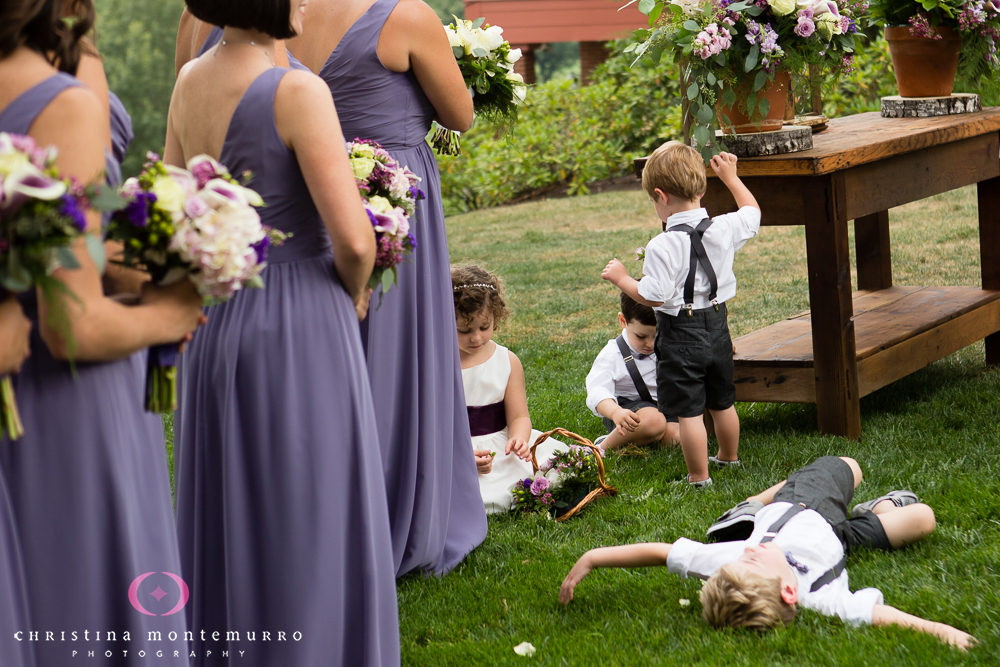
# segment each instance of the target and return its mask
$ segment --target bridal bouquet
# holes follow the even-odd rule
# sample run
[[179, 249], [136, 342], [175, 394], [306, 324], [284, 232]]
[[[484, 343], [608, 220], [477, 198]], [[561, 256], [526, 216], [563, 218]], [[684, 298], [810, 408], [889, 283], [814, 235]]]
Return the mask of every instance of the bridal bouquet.
[[[70, 247], [77, 238], [85, 238], [89, 252], [101, 271], [104, 263], [103, 247], [98, 237], [84, 234], [87, 223], [84, 213], [91, 208], [109, 210], [114, 207], [117, 197], [93, 188], [85, 189], [73, 181], [60, 178], [54, 166], [57, 155], [55, 147], [42, 148], [29, 136], [0, 133], [0, 291], [19, 293], [38, 287], [49, 306], [49, 322], [67, 342], [71, 359], [75, 350], [68, 313], [62, 297], [76, 298], [52, 273], [59, 268], [76, 269], [80, 267]], [[0, 381], [0, 437], [5, 433], [12, 440], [18, 439], [23, 433], [10, 378], [4, 376]]]
[[[244, 287], [259, 288], [264, 286], [260, 275], [265, 266], [269, 245], [282, 243], [287, 236], [262, 224], [255, 208], [265, 204], [257, 193], [237, 182], [221, 164], [205, 154], [192, 158], [185, 169], [165, 165], [156, 154], [150, 153], [142, 174], [123, 183], [121, 193], [129, 202], [125, 208], [113, 216], [107, 230], [108, 238], [124, 244], [124, 264], [147, 271], [155, 284], [168, 285], [189, 278], [209, 305], [228, 300]], [[176, 361], [179, 343], [150, 348], [146, 392], [146, 409], [153, 412], [171, 411], [176, 408]]]
[[[518, 108], [524, 101], [527, 88], [522, 76], [514, 72], [514, 65], [521, 57], [521, 49], [511, 49], [509, 43], [502, 38], [502, 27], [485, 25], [483, 17], [472, 21], [452, 17], [456, 20], [446, 27], [450, 43], [474, 103], [475, 112], [503, 132], [507, 132], [517, 119]], [[459, 133], [435, 125], [432, 142], [439, 154], [459, 155], [460, 151]]]
[[579, 504], [599, 483], [600, 478], [596, 455], [588, 448], [571, 444], [567, 450], [558, 451], [547, 461], [541, 464], [535, 474], [516, 483], [512, 490], [513, 498], [512, 511], [531, 513], [547, 513], [551, 516], [560, 516]]
[[416, 202], [425, 198], [424, 194], [417, 186], [420, 180], [407, 166], [402, 166], [375, 141], [356, 138], [347, 144], [350, 163], [363, 199], [366, 211], [376, 233], [377, 251], [374, 270], [369, 280], [369, 287], [373, 290], [381, 286], [380, 303], [383, 294], [398, 282], [397, 266], [416, 248], [417, 242], [411, 230], [411, 219], [414, 214]]

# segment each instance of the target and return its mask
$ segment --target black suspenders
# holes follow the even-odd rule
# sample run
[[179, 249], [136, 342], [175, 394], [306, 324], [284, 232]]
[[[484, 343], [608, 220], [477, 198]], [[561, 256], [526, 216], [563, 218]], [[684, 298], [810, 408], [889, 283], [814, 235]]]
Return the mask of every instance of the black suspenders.
[[[760, 543], [764, 544], [772, 541], [783, 526], [794, 516], [805, 509], [803, 506], [793, 504], [780, 518], [771, 525], [765, 534]], [[810, 592], [814, 592], [822, 587], [838, 578], [845, 568], [847, 557], [846, 552], [843, 558], [832, 568], [819, 577], [811, 586]]]
[[644, 381], [630, 350], [622, 335], [615, 339], [629, 374], [641, 399], [647, 402], [654, 403], [647, 386]]
[[691, 242], [689, 272], [685, 282], [683, 298], [688, 316], [693, 316], [694, 286], [698, 263], [700, 263], [710, 283], [710, 291], [709, 298], [716, 311], [720, 310], [717, 302], [718, 282], [716, 274], [708, 258], [702, 239], [705, 232], [711, 225], [713, 221], [711, 218], [706, 218], [699, 223], [696, 229], [686, 224], [680, 224], [666, 230], [672, 232], [686, 232], [689, 236]]

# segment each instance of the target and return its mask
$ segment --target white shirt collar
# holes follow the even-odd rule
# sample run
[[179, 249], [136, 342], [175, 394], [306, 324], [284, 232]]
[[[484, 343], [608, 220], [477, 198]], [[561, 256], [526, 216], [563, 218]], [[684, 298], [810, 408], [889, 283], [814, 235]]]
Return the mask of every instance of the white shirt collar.
[[688, 224], [694, 226], [706, 218], [710, 217], [704, 207], [692, 210], [680, 212], [670, 216], [667, 221], [667, 230], [679, 224]]
[[640, 355], [647, 357], [652, 356], [652, 354], [655, 354], [655, 349], [651, 354], [647, 355], [637, 350], [632, 346], [626, 329], [622, 329], [622, 336], [625, 341], [628, 348], [638, 362]]

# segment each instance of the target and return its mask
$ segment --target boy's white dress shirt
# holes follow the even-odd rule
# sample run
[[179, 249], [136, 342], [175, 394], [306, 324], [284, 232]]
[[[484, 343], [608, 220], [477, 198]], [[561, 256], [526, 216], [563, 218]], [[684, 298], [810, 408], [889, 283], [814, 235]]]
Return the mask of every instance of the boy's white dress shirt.
[[[643, 268], [644, 276], [639, 282], [639, 294], [648, 301], [663, 303], [654, 309], [676, 316], [684, 305], [683, 290], [689, 272], [690, 258], [690, 239], [687, 233], [669, 230], [681, 224], [686, 224], [694, 228], [708, 216], [706, 209], [701, 208], [671, 215], [667, 221], [667, 230], [650, 241], [646, 248]], [[732, 268], [735, 254], [748, 240], [757, 234], [762, 215], [757, 208], [746, 206], [733, 213], [717, 216], [702, 238], [709, 259], [717, 276], [718, 284], [717, 302], [722, 304], [736, 294], [736, 278]], [[694, 294], [694, 309], [703, 309], [712, 305], [709, 299], [710, 284], [703, 270], [699, 270], [696, 275]]]
[[[810, 593], [810, 588], [815, 581], [839, 562], [844, 556], [843, 546], [827, 521], [815, 511], [805, 510], [795, 515], [781, 528], [773, 542], [798, 562], [808, 567], [808, 573], [802, 573], [793, 568], [798, 580], [798, 605], [826, 615], [835, 616], [854, 625], [871, 623], [875, 604], [884, 604], [882, 592], [872, 587], [851, 592], [848, 585], [848, 574], [846, 569], [834, 580]], [[759, 544], [770, 526], [781, 518], [792, 504], [778, 501], [763, 508], [756, 514], [754, 531], [748, 540], [705, 544], [680, 537], [672, 546], [667, 559], [668, 570], [673, 573], [707, 579], [724, 565], [736, 560], [744, 553], [745, 547]]]
[[[597, 356], [586, 378], [587, 397], [586, 402], [588, 408], [597, 416], [601, 416], [596, 409], [599, 403], [608, 398], [615, 400], [618, 396], [631, 400], [640, 400], [639, 394], [625, 364], [615, 339], [611, 339]], [[643, 359], [638, 358], [640, 353], [630, 345], [627, 333], [623, 329], [622, 334], [654, 402], [657, 398], [656, 379], [656, 352]]]

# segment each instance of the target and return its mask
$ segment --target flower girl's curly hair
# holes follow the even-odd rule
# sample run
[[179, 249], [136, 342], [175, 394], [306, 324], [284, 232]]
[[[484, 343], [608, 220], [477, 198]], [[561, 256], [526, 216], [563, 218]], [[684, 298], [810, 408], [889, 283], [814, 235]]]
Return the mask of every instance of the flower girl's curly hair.
[[510, 314], [505, 302], [503, 282], [499, 277], [480, 266], [471, 264], [469, 265], [454, 265], [451, 270], [456, 317], [460, 323], [466, 324], [481, 312], [489, 312], [493, 317], [494, 328], [499, 329], [501, 324]]

